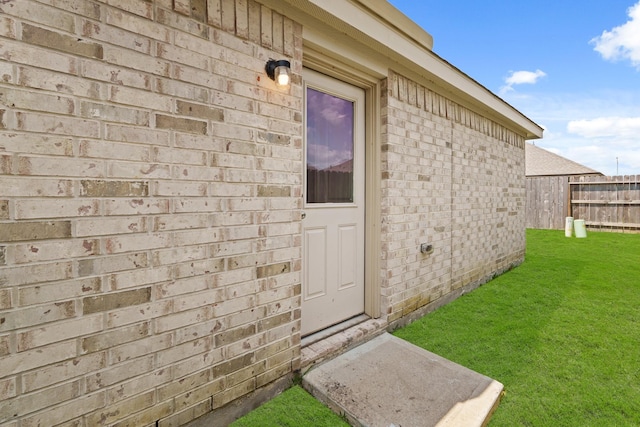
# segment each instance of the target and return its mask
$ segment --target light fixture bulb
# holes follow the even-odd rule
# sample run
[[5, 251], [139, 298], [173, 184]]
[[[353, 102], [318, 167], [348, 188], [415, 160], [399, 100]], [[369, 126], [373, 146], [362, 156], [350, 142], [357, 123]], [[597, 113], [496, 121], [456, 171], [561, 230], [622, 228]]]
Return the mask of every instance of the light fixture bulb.
[[290, 82], [290, 76], [288, 71], [288, 67], [280, 66], [275, 69], [275, 80], [277, 85], [280, 86], [288, 86]]
[[282, 88], [288, 88], [291, 82], [290, 62], [286, 60], [274, 60], [270, 59], [265, 66], [265, 70], [269, 78], [275, 81], [277, 87]]

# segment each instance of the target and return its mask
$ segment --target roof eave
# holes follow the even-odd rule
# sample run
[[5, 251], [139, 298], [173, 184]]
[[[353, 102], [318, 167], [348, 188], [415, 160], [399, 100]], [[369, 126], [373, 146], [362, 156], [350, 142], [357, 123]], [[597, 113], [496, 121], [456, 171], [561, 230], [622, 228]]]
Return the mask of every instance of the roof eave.
[[433, 43], [432, 36], [385, 0], [345, 0], [337, 1], [315, 0], [257, 0], [285, 15], [294, 18], [304, 26], [313, 26], [316, 33], [322, 31], [322, 27], [332, 32], [332, 36], [358, 41], [366, 46], [374, 47], [377, 54], [386, 57], [388, 64], [396, 63], [427, 82], [433, 82], [451, 95], [453, 99], [459, 99], [475, 109], [483, 111], [491, 118], [519, 133], [526, 139], [542, 138], [543, 129], [516, 109], [470, 77], [440, 57], [431, 50]]

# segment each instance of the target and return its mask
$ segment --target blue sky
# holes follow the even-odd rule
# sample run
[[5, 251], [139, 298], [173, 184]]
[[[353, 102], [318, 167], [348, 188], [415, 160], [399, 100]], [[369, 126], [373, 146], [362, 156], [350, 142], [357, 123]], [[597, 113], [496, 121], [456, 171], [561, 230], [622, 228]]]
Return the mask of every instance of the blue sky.
[[539, 146], [597, 170], [607, 175], [640, 174], [640, 0], [585, 0], [581, 1], [557, 0], [516, 1], [490, 0], [479, 2], [472, 0], [449, 1], [435, 0], [389, 0], [392, 4], [432, 35], [434, 39], [434, 52], [495, 93], [545, 129], [544, 138], [534, 142]]

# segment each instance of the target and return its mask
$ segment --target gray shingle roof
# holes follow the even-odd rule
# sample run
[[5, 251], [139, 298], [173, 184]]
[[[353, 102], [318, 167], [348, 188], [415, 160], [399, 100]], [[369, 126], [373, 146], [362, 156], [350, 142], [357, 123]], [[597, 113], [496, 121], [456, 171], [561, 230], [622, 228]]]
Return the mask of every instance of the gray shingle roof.
[[565, 175], [604, 175], [595, 170], [558, 155], [529, 143], [526, 143], [526, 176], [542, 176]]

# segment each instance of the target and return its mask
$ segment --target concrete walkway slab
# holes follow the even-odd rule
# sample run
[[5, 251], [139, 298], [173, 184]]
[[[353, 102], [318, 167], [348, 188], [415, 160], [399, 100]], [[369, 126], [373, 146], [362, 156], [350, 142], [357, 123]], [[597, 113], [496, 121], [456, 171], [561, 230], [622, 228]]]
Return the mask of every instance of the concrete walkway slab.
[[344, 413], [352, 425], [372, 427], [405, 427], [422, 426], [472, 427], [484, 425], [499, 402], [503, 387], [501, 383], [411, 344], [390, 334], [386, 333], [313, 369], [303, 377], [303, 386], [317, 398], [339, 413]]

